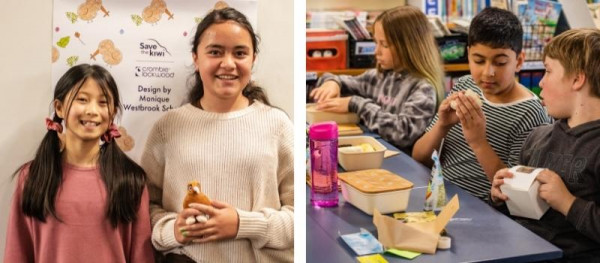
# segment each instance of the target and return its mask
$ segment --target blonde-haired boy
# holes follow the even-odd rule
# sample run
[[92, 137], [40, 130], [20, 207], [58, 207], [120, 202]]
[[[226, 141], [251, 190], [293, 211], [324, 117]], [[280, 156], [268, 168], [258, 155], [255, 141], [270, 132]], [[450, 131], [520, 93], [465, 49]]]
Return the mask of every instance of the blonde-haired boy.
[[[559, 120], [553, 124], [536, 128], [527, 139], [521, 151], [520, 163], [528, 166], [548, 168], [536, 177], [540, 183], [539, 196], [549, 204], [551, 208], [539, 221], [523, 218], [514, 218], [521, 224], [564, 250], [565, 261], [590, 262], [600, 262], [600, 161], [600, 94], [600, 29], [578, 29], [567, 31], [554, 38], [544, 50], [544, 63], [546, 71], [540, 83], [544, 103], [550, 115]], [[491, 190], [491, 200], [498, 205], [509, 198], [499, 190], [504, 178], [513, 176], [505, 168], [495, 174]]]

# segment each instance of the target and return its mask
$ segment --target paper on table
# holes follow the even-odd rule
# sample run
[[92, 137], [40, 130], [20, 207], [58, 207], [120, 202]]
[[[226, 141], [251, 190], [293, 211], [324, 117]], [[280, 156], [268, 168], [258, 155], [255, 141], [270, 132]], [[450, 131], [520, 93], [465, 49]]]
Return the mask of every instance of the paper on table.
[[458, 197], [456, 194], [446, 205], [437, 217], [435, 221], [418, 223], [404, 223], [388, 216], [384, 216], [377, 210], [374, 211], [373, 223], [377, 228], [379, 240], [387, 250], [392, 248], [432, 254], [436, 251], [438, 241], [440, 237], [440, 233], [459, 208], [459, 202]]
[[386, 158], [394, 156], [400, 154], [400, 152], [391, 150], [386, 150], [384, 153], [384, 158]]
[[364, 256], [357, 257], [358, 262], [361, 263], [387, 263], [388, 261], [380, 254], [376, 254], [372, 255]]
[[390, 248], [392, 249], [387, 250], [386, 253], [390, 253], [396, 255], [409, 259], [412, 259], [422, 254], [423, 253], [409, 251], [405, 250], [401, 250]]
[[364, 255], [370, 254], [381, 253], [384, 251], [382, 245], [370, 232], [365, 229], [361, 228], [360, 232], [356, 233], [341, 235], [340, 236], [345, 243], [359, 256]]

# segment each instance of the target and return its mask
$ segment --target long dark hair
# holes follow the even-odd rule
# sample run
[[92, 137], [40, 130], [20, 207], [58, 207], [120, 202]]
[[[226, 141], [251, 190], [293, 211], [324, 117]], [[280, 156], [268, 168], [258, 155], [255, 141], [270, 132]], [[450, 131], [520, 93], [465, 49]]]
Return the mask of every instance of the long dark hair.
[[[107, 190], [107, 207], [106, 215], [112, 226], [116, 227], [119, 223], [127, 223], [135, 221], [146, 179], [145, 171], [127, 156], [117, 145], [114, 140], [101, 146], [98, 160], [101, 175]], [[24, 183], [23, 198], [21, 205], [24, 214], [45, 222], [45, 218], [49, 214], [60, 220], [56, 213], [55, 206], [55, 198], [62, 181], [62, 157], [60, 147], [61, 142], [56, 131], [49, 129], [37, 150], [35, 158], [29, 163], [29, 171]], [[65, 117], [69, 112], [73, 100], [87, 79], [94, 79], [99, 85], [113, 107], [109, 107], [109, 115], [112, 121], [115, 115], [120, 111], [121, 107], [117, 85], [108, 71], [99, 65], [80, 64], [71, 68], [59, 79], [55, 88], [53, 101], [57, 100], [68, 106]], [[60, 123], [63, 119], [54, 114], [53, 121]], [[68, 102], [66, 101], [69, 94], [72, 94]], [[20, 169], [24, 169], [28, 164], [24, 164]]]
[[[232, 8], [229, 7], [221, 9], [215, 9], [208, 13], [197, 26], [192, 45], [192, 50], [193, 54], [196, 54], [200, 39], [205, 30], [214, 24], [223, 23], [227, 21], [234, 21], [246, 29], [249, 33], [251, 37], [253, 47], [253, 54], [257, 55], [259, 50], [258, 49], [259, 38], [254, 31], [251, 25], [245, 16], [240, 12]], [[261, 87], [256, 86], [251, 80], [241, 93], [252, 102], [256, 100], [270, 106], [269, 100]], [[193, 81], [192, 88], [188, 94], [188, 102], [194, 104], [203, 97], [204, 93], [202, 79], [197, 69], [193, 74]]]

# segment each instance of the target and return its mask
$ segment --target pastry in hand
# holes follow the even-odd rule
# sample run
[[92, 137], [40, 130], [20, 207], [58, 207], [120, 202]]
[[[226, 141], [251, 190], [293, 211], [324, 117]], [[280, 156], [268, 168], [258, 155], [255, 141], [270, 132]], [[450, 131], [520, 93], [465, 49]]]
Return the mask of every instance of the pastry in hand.
[[[473, 91], [469, 89], [467, 89], [463, 94], [467, 96], [473, 98], [474, 101], [481, 107], [483, 103], [482, 102], [478, 95]], [[454, 110], [456, 110], [458, 106], [457, 101], [459, 99], [456, 99], [450, 102], [450, 107]]]

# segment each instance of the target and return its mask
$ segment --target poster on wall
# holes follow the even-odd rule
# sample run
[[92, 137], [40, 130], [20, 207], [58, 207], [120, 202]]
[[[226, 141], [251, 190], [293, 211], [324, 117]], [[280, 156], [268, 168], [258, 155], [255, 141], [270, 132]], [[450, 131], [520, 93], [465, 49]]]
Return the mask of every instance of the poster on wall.
[[186, 97], [189, 89], [188, 81], [194, 70], [191, 49], [196, 26], [211, 9], [226, 6], [233, 7], [245, 14], [253, 27], [257, 29], [257, 0], [233, 0], [221, 1], [213, 0], [191, 1], [155, 0], [54, 0], [53, 13], [52, 78], [52, 90], [59, 79], [70, 67], [84, 63], [101, 65], [111, 73], [118, 86], [123, 110], [120, 118], [115, 121], [122, 135], [116, 142], [135, 162], [140, 160], [147, 136], [155, 121], [168, 111], [186, 103]]

